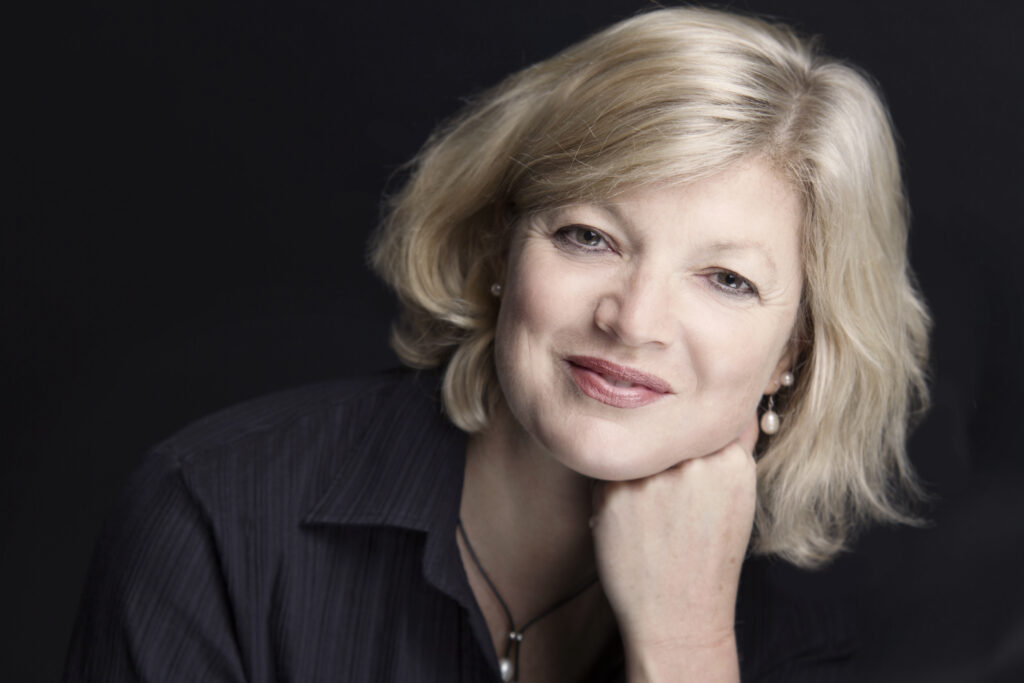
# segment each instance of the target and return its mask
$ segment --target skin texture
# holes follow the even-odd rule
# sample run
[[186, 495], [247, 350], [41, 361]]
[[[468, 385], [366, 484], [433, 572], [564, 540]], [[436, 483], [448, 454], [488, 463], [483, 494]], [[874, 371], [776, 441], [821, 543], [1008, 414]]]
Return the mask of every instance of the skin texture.
[[[584, 642], [539, 623], [536, 640], [573, 643], [574, 648], [522, 649], [523, 680], [573, 679], [576, 669], [556, 661], [563, 651], [586, 660], [580, 643], [597, 650], [616, 622], [626, 647], [630, 680], [736, 680], [738, 675], [732, 625], [739, 572], [751, 531], [755, 498], [756, 408], [762, 395], [775, 392], [795, 353], [791, 338], [801, 296], [800, 205], [795, 192], [762, 161], [751, 160], [696, 184], [638, 190], [609, 203], [572, 206], [522, 220], [510, 249], [496, 336], [496, 364], [505, 401], [486, 430], [470, 439], [461, 512], [480, 556], [520, 624], [566, 593], [596, 567], [602, 588], [566, 607], [561, 619], [571, 621], [573, 611], [599, 615], [602, 603], [614, 619], [603, 632], [588, 631]], [[622, 385], [623, 376], [573, 365], [578, 357], [597, 358], [659, 378], [648, 382], [656, 391]], [[463, 556], [470, 581], [500, 650], [506, 627], [492, 597]], [[643, 395], [637, 406], [614, 398], [632, 391]]]

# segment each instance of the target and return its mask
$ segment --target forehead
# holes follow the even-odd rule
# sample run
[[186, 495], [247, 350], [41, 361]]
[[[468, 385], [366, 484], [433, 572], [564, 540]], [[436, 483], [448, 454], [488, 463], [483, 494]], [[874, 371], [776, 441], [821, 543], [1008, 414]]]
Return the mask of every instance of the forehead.
[[804, 211], [799, 196], [788, 181], [764, 161], [752, 160], [734, 165], [721, 172], [693, 182], [657, 186], [652, 188], [634, 190], [612, 201], [602, 203], [610, 212], [622, 214], [627, 212], [656, 221], [674, 222], [679, 220], [693, 223], [692, 227], [725, 236], [732, 232], [743, 232], [800, 225]]

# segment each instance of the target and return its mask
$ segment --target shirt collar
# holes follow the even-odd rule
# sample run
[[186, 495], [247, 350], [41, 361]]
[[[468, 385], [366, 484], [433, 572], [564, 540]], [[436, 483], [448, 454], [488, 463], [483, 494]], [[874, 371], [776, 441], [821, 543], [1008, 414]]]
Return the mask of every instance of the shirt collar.
[[438, 373], [409, 372], [403, 374], [392, 390], [376, 392], [353, 412], [369, 416], [363, 432], [340, 457], [340, 469], [327, 490], [309, 510], [303, 522], [309, 524], [376, 525], [393, 526], [427, 532], [448, 528], [454, 530], [460, 504], [467, 437], [444, 416], [439, 397], [440, 377]]
[[471, 626], [485, 652], [492, 650], [489, 632], [470, 588], [455, 540], [461, 502], [467, 437], [443, 415], [440, 399], [440, 373], [404, 373], [394, 390], [380, 393], [356, 411], [370, 416], [364, 434], [343, 454], [340, 471], [326, 491], [309, 510], [303, 522], [308, 525], [347, 525], [399, 527], [426, 533], [422, 565], [423, 575], [430, 584], [458, 602], [468, 612]]

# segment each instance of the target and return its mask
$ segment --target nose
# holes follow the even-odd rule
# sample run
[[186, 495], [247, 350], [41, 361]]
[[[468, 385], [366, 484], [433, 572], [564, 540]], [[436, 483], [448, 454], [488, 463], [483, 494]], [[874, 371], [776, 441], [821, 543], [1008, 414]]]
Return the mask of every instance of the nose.
[[672, 341], [675, 319], [672, 309], [672, 290], [667, 278], [645, 269], [638, 269], [623, 277], [623, 281], [613, 283], [610, 289], [598, 302], [594, 318], [596, 326], [601, 330], [621, 343], [629, 346], [640, 347], [649, 345], [666, 346]]

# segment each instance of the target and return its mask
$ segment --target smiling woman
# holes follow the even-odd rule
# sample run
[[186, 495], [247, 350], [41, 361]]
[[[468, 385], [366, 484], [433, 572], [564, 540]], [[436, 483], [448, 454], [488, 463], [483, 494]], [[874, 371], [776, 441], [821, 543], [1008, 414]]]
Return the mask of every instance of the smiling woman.
[[534, 216], [515, 228], [508, 253], [503, 297], [496, 326], [494, 357], [504, 402], [485, 438], [510, 441], [510, 431], [524, 431], [515, 441], [531, 440], [575, 471], [603, 481], [647, 478], [680, 462], [716, 452], [734, 440], [754, 417], [761, 396], [775, 394], [782, 374], [792, 367], [800, 342], [793, 338], [803, 279], [800, 252], [801, 210], [797, 193], [763, 161], [742, 162], [720, 174], [692, 183], [631, 192], [603, 206], [577, 205]]
[[849, 615], [802, 612], [753, 592], [745, 595], [747, 620], [735, 614], [741, 569], [748, 554], [775, 555], [807, 568], [827, 562], [868, 521], [912, 521], [903, 504], [916, 490], [903, 448], [909, 419], [924, 406], [928, 318], [907, 265], [905, 205], [888, 113], [864, 75], [817, 52], [785, 26], [718, 11], [687, 8], [655, 11], [629, 19], [511, 77], [474, 101], [429, 139], [389, 207], [373, 245], [373, 265], [399, 296], [404, 311], [392, 338], [403, 361], [426, 372], [317, 386], [247, 404], [192, 426], [155, 449], [133, 479], [99, 549], [69, 659], [68, 680], [687, 681], [816, 680], [850, 661], [841, 637]]
[[[443, 401], [452, 422], [470, 434], [461, 512], [472, 536], [494, 540], [483, 563], [500, 573], [497, 583], [531, 614], [560, 591], [541, 598], [528, 582], [570, 586], [588, 566], [536, 573], [502, 548], [510, 538], [532, 549], [545, 542], [596, 562], [625, 646], [630, 675], [638, 679], [665, 668], [702, 680], [731, 675], [732, 593], [715, 588], [735, 585], [754, 516], [751, 549], [809, 568], [827, 562], [867, 521], [914, 521], [902, 504], [917, 491], [905, 454], [906, 425], [924, 409], [928, 316], [913, 284], [906, 257], [906, 208], [888, 113], [870, 82], [854, 68], [818, 53], [786, 27], [721, 12], [675, 8], [628, 20], [510, 78], [475, 101], [430, 140], [413, 164], [410, 180], [394, 198], [376, 244], [373, 263], [399, 294], [405, 311], [394, 337], [395, 348], [411, 366], [444, 368]], [[494, 607], [493, 585], [469, 574], [498, 651], [508, 650], [508, 615]], [[642, 590], [618, 590], [614, 557], [646, 558], [619, 577], [627, 586], [646, 576], [654, 595], [671, 595], [680, 570], [690, 578], [676, 600], [647, 600]], [[574, 489], [580, 476], [607, 482], [593, 507]], [[667, 639], [677, 648], [667, 664], [644, 648]], [[590, 515], [597, 550], [573, 535]], [[694, 528], [666, 526], [666, 520], [693, 519], [694, 504], [706, 515]], [[692, 643], [728, 643], [704, 660]], [[697, 502], [688, 492], [707, 489], [722, 497]], [[756, 456], [756, 500], [748, 467]], [[765, 432], [753, 446], [758, 421]]]
[[[843, 547], [848, 534], [866, 520], [910, 521], [899, 501], [916, 490], [905, 456], [906, 426], [926, 405], [925, 373], [929, 320], [906, 261], [906, 215], [899, 164], [887, 110], [867, 78], [854, 68], [821, 54], [786, 27], [716, 11], [676, 9], [636, 16], [513, 76], [477, 100], [432, 138], [414, 162], [411, 179], [395, 197], [376, 243], [374, 264], [399, 294], [405, 312], [393, 338], [399, 354], [414, 367], [445, 367], [444, 403], [454, 423], [471, 434], [484, 432], [521, 379], [501, 380], [494, 362], [496, 322], [521, 316], [490, 295], [491, 284], [505, 280], [510, 264], [544, 231], [580, 224], [613, 247], [623, 230], [620, 271], [601, 274], [602, 290], [587, 290], [595, 325], [647, 316], [666, 326], [682, 317], [690, 327], [722, 323], [716, 343], [724, 348], [739, 342], [768, 355], [760, 369], [730, 403], [730, 423], [753, 409], [752, 389], [773, 397], [773, 409], [785, 418], [777, 434], [758, 443], [758, 510], [753, 547], [809, 567], [827, 560]], [[677, 308], [670, 318], [668, 297], [685, 298], [686, 286], [666, 280], [669, 269], [673, 274], [730, 272], [758, 292], [760, 299], [742, 317], [799, 304], [791, 330], [784, 325], [790, 368], [777, 367], [784, 342], [752, 337], [758, 328], [727, 327], [727, 315]], [[638, 356], [627, 324], [624, 338], [613, 335], [576, 342], [621, 358]], [[639, 203], [670, 194], [675, 187], [679, 216], [647, 215], [639, 227], [627, 219], [653, 212]], [[577, 256], [543, 274], [551, 282], [584, 268]], [[651, 249], [643, 242], [666, 230], [675, 236], [670, 248]], [[768, 390], [786, 368], [798, 379], [780, 393]], [[688, 359], [694, 363], [728, 363], [726, 354]], [[797, 239], [800, 263], [788, 263]], [[710, 435], [702, 445], [709, 448], [724, 437]], [[554, 288], [530, 296], [556, 297]]]

